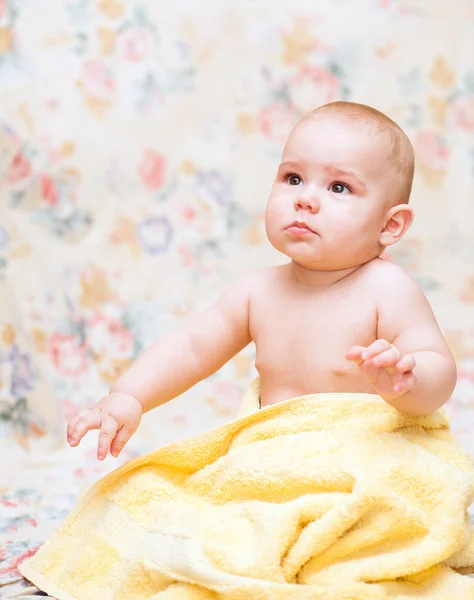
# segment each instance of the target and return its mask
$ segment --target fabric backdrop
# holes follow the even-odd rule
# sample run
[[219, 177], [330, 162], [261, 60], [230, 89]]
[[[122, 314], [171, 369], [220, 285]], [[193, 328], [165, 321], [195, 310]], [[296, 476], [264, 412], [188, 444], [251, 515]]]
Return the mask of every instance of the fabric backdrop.
[[[467, 445], [474, 426], [474, 51], [474, 3], [470, 0], [344, 0], [275, 2], [271, 0], [214, 1], [100, 0], [0, 0], [0, 433], [22, 446], [41, 441], [52, 446], [63, 441], [65, 420], [78, 408], [95, 402], [150, 341], [215, 301], [227, 284], [250, 267], [284, 261], [264, 239], [263, 210], [287, 133], [300, 116], [320, 104], [340, 98], [366, 103], [384, 111], [404, 128], [416, 148], [417, 170], [412, 202], [416, 215], [412, 230], [389, 254], [415, 277], [429, 297], [459, 365], [459, 383], [449, 408], [456, 432]], [[171, 404], [146, 416], [143, 429], [150, 447], [209, 428], [235, 415], [241, 392], [254, 375], [252, 347], [247, 348], [216, 374]]]

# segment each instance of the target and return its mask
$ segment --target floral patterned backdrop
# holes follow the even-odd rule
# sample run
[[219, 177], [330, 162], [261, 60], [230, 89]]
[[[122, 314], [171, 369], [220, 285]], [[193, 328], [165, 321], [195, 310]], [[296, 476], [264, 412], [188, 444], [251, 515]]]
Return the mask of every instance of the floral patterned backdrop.
[[[367, 103], [387, 113], [405, 129], [417, 150], [417, 172], [412, 201], [416, 214], [414, 227], [390, 255], [417, 279], [428, 295], [459, 364], [459, 383], [449, 408], [456, 431], [467, 445], [474, 426], [474, 62], [474, 2], [468, 0], [344, 0], [275, 2], [271, 0], [212, 1], [102, 0], [0, 0], [0, 270], [1, 274], [0, 429], [26, 447], [33, 440], [63, 441], [65, 420], [78, 408], [96, 401], [151, 340], [212, 303], [231, 280], [250, 267], [283, 261], [266, 243], [263, 226], [264, 207], [286, 135], [299, 117], [319, 104], [341, 98]], [[251, 346], [227, 364], [221, 371], [180, 398], [146, 417], [141, 432], [148, 448], [212, 427], [236, 414], [241, 392], [255, 374]]]

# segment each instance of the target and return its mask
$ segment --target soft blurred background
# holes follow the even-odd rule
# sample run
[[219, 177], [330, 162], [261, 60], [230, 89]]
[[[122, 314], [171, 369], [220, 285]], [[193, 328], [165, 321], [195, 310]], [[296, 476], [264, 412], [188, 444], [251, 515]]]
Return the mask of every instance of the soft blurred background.
[[[412, 230], [389, 254], [415, 277], [429, 298], [459, 365], [459, 383], [447, 408], [460, 441], [474, 454], [474, 45], [474, 3], [470, 0], [313, 0], [165, 1], [151, 0], [0, 0], [0, 444], [1, 448], [0, 552], [0, 582], [12, 582], [12, 563], [31, 552], [72, 505], [79, 490], [118, 464], [113, 459], [99, 465], [94, 458], [95, 435], [75, 451], [64, 447], [65, 422], [78, 409], [94, 403], [150, 341], [214, 302], [229, 282], [249, 268], [283, 261], [264, 239], [263, 209], [287, 134], [299, 117], [322, 103], [342, 98], [367, 103], [388, 114], [406, 130], [416, 149], [417, 169], [412, 201], [416, 216]], [[123, 455], [123, 460], [234, 418], [242, 392], [255, 375], [251, 346], [226, 365], [221, 371], [175, 401], [149, 415]]]

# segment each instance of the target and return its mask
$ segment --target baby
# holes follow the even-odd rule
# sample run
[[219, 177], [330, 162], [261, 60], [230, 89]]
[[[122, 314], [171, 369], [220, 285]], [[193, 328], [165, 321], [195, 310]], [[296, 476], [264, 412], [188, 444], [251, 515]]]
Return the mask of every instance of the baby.
[[316, 109], [298, 123], [289, 136], [264, 214], [269, 243], [291, 260], [284, 265], [256, 270], [234, 283], [211, 309], [153, 343], [95, 406], [75, 414], [68, 426], [68, 442], [75, 447], [89, 430], [100, 428], [97, 459], [103, 460], [109, 451], [116, 458], [137, 428], [143, 413], [176, 397], [216, 371], [252, 341], [256, 344], [256, 367], [261, 380], [261, 407], [292, 398], [320, 392], [357, 392], [377, 394], [396, 409], [407, 414], [420, 415], [434, 412], [449, 399], [456, 382], [456, 365], [421, 288], [398, 266], [380, 258], [383, 250], [399, 241], [412, 223], [413, 211], [408, 204], [414, 172], [414, 151], [405, 133], [389, 117], [366, 105], [336, 101]]

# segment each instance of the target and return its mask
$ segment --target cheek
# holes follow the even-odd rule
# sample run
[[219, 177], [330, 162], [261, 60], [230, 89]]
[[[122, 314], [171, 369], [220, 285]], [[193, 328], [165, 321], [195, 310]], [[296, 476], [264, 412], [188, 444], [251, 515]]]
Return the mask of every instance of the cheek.
[[330, 231], [334, 236], [334, 238], [345, 244], [353, 245], [355, 247], [363, 246], [365, 244], [375, 236], [376, 238], [378, 233], [375, 216], [360, 210], [352, 210], [345, 206], [346, 210], [341, 210], [337, 215], [333, 215], [333, 226]]
[[278, 250], [282, 250], [281, 239], [282, 231], [288, 220], [288, 212], [286, 203], [282, 203], [280, 198], [271, 198], [267, 204], [265, 212], [265, 229], [267, 237], [271, 244]]
[[278, 225], [279, 219], [275, 212], [273, 205], [268, 205], [265, 214], [265, 230], [268, 238], [271, 239], [276, 233], [278, 229]]
[[338, 240], [345, 243], [346, 241], [351, 240], [356, 236], [363, 235], [364, 231], [364, 221], [358, 211], [351, 210], [346, 206], [341, 206], [332, 211], [329, 216], [328, 222], [330, 225], [327, 232], [333, 240]]
[[288, 201], [280, 196], [270, 196], [266, 207], [265, 214], [265, 219], [268, 225], [278, 224], [285, 216], [288, 211]]

